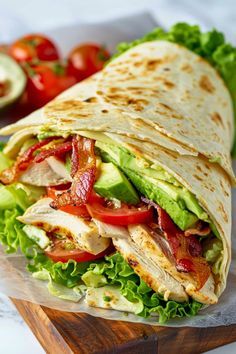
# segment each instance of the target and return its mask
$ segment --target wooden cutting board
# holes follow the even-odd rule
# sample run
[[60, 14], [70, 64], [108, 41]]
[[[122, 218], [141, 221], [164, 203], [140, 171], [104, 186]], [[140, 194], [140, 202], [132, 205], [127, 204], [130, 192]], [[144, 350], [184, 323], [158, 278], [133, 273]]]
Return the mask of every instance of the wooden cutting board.
[[176, 353], [187, 354], [201, 353], [214, 348], [236, 341], [236, 325], [224, 326], [212, 328], [193, 328], [189, 327], [177, 328], [158, 327], [154, 326], [117, 321], [106, 320], [98, 318], [85, 314], [78, 314], [58, 311], [24, 301], [12, 299], [14, 304], [41, 344], [47, 353], [52, 354], [70, 354], [74, 353], [83, 354], [111, 354], [115, 353], [130, 354], [174, 354]]

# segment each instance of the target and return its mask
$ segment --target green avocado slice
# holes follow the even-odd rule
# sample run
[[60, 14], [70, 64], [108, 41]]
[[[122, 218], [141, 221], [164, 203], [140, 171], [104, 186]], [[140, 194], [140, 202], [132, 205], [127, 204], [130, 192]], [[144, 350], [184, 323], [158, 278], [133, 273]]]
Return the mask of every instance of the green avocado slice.
[[173, 199], [163, 190], [156, 185], [150, 182], [144, 177], [139, 175], [133, 171], [127, 170], [126, 173], [129, 178], [139, 191], [149, 199], [155, 202], [159, 205], [169, 214], [171, 218], [178, 227], [182, 230], [186, 230], [193, 226], [197, 222], [198, 218], [192, 213], [186, 209], [184, 207], [181, 202], [178, 202]]
[[139, 203], [139, 198], [137, 193], [133, 187], [124, 174], [120, 171], [118, 167], [111, 162], [109, 163], [101, 163], [100, 168], [100, 174], [98, 180], [94, 183], [94, 188], [97, 193], [106, 198], [110, 199], [114, 198], [132, 205]]
[[[112, 162], [121, 168], [124, 173], [131, 181], [138, 191], [149, 199], [152, 200], [161, 206], [170, 216], [175, 223], [182, 231], [194, 226], [199, 217], [189, 210], [188, 210], [187, 205], [198, 211], [199, 216], [202, 212], [205, 219], [207, 215], [202, 210], [195, 206], [194, 199], [188, 200], [187, 195], [185, 196], [186, 202], [183, 197], [184, 192], [183, 189], [175, 186], [170, 183], [163, 181], [163, 171], [153, 170], [151, 175], [149, 166], [140, 166], [143, 164], [137, 164], [135, 157], [127, 151], [121, 148], [96, 141], [96, 145], [100, 150], [103, 161]], [[149, 172], [147, 176], [145, 173], [147, 168]], [[167, 180], [170, 181], [168, 174], [167, 175]]]

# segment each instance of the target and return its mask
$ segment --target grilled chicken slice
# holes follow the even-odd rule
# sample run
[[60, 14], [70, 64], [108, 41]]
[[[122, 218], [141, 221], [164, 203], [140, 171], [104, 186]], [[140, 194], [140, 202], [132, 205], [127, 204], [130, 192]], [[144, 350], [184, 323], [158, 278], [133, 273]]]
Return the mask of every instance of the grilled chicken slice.
[[[183, 286], [187, 294], [197, 301], [206, 304], [212, 304], [217, 303], [218, 299], [214, 291], [215, 287], [214, 279], [212, 275], [210, 275], [207, 281], [201, 289], [197, 290], [196, 282], [191, 273], [178, 272], [173, 262], [171, 262], [171, 257], [167, 257], [168, 251], [166, 248], [168, 244], [164, 245], [165, 240], [162, 236], [155, 233], [155, 239], [150, 233], [149, 229], [144, 225], [139, 225], [130, 225], [128, 228], [133, 243], [139, 247], [145, 255], [153, 264], [157, 265], [180, 284]], [[163, 252], [165, 247], [165, 253]]]
[[64, 163], [59, 159], [56, 157], [52, 156], [46, 159], [46, 160], [48, 164], [55, 173], [65, 179], [65, 181], [70, 182], [72, 182], [73, 179], [72, 178]]
[[151, 260], [148, 256], [148, 252], [137, 244], [129, 237], [125, 239], [119, 238], [113, 238], [113, 243], [117, 250], [121, 253], [124, 258], [128, 263], [134, 270], [153, 290], [163, 295], [164, 299], [167, 301], [168, 299], [183, 302], [188, 300], [188, 296], [185, 291], [182, 285], [176, 280], [172, 277], [160, 266], [156, 263]]
[[19, 179], [21, 182], [36, 186], [46, 186], [44, 187], [63, 184], [71, 181], [71, 178], [64, 165], [64, 164], [54, 157], [51, 157], [39, 163], [32, 163], [25, 172], [21, 175]]
[[48, 232], [53, 232], [57, 234], [61, 235], [73, 240], [78, 244], [78, 248], [82, 250], [86, 251], [95, 255], [103, 251], [108, 247], [110, 243], [110, 239], [101, 237], [98, 231], [97, 227], [93, 222], [84, 220], [84, 219], [78, 217], [59, 210], [55, 210], [50, 207], [50, 203], [52, 202], [52, 198], [43, 198], [27, 209], [23, 216], [18, 217], [18, 220], [25, 224], [37, 226], [44, 230]]
[[118, 238], [127, 238], [129, 237], [129, 233], [126, 227], [118, 226], [113, 225], [102, 222], [95, 219], [93, 219], [94, 223], [97, 225], [99, 233], [102, 237], [113, 238], [113, 237]]

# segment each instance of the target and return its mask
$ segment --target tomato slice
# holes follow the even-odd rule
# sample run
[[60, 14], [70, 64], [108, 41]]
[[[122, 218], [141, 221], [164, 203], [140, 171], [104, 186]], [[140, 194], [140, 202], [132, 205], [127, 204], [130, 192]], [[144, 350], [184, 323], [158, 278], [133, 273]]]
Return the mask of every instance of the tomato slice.
[[61, 207], [60, 210], [73, 215], [84, 218], [89, 219], [90, 219], [90, 214], [89, 214], [85, 205], [77, 206], [68, 205], [68, 206]]
[[[60, 207], [59, 210], [63, 211], [70, 214], [80, 217], [88, 219], [90, 219], [90, 214], [89, 214], [85, 205], [78, 206], [68, 205], [69, 206]], [[66, 185], [61, 185], [63, 186], [52, 187], [48, 187], [47, 189], [47, 193], [48, 197], [54, 200], [57, 198], [58, 194], [59, 194], [69, 189], [70, 186]]]
[[108, 224], [116, 225], [125, 226], [132, 224], [143, 223], [148, 223], [152, 221], [153, 217], [153, 210], [145, 206], [142, 206], [138, 208], [134, 207], [129, 208], [127, 205], [123, 205], [119, 208], [113, 208], [105, 206], [101, 201], [90, 202], [90, 203], [86, 205], [88, 211], [91, 217], [95, 219], [99, 220]]
[[[141, 205], [140, 207], [130, 207], [124, 204], [119, 208], [114, 208], [112, 204], [106, 205], [106, 201], [101, 197], [93, 191], [92, 192], [89, 199], [89, 203], [85, 205], [76, 206], [70, 205], [58, 208], [61, 210], [70, 214], [80, 217], [87, 218], [91, 217], [106, 223], [116, 225], [126, 226], [130, 224], [144, 223], [148, 223], [152, 221], [153, 217], [153, 211], [145, 205]], [[63, 186], [49, 187], [47, 189], [47, 196], [55, 200], [58, 195], [59, 194], [65, 191], [69, 188], [69, 185], [61, 185]]]
[[69, 250], [65, 248], [65, 244], [63, 240], [55, 239], [54, 244], [51, 250], [49, 251], [45, 251], [45, 253], [49, 258], [55, 262], [61, 262], [65, 263], [69, 261], [70, 260], [74, 260], [77, 262], [85, 262], [94, 260], [102, 258], [106, 255], [110, 254], [113, 250], [114, 249], [110, 246], [104, 251], [96, 255], [83, 251], [79, 249], [75, 249]]

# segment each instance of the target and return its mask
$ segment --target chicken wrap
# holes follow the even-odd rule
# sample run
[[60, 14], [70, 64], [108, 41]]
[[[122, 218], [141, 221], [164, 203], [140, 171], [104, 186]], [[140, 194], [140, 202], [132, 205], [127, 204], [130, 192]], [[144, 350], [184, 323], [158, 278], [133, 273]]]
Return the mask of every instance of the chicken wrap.
[[216, 55], [226, 45], [221, 34], [215, 31], [202, 34], [197, 27], [179, 24], [166, 33], [159, 29], [131, 44], [122, 45], [118, 53], [103, 71], [71, 88], [43, 108], [14, 124], [7, 126], [0, 131], [1, 135], [12, 135], [0, 154], [1, 180], [0, 208], [1, 216], [1, 242], [6, 245], [8, 252], [15, 252], [19, 247], [29, 260], [28, 268], [34, 277], [43, 280], [50, 279], [50, 294], [59, 295], [53, 286], [60, 283], [60, 292], [79, 288], [88, 306], [131, 312], [143, 317], [158, 316], [161, 324], [171, 318], [196, 315], [201, 308], [218, 302], [219, 297], [225, 288], [231, 257], [231, 185], [235, 183], [230, 154], [234, 135], [232, 86]]

